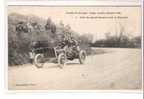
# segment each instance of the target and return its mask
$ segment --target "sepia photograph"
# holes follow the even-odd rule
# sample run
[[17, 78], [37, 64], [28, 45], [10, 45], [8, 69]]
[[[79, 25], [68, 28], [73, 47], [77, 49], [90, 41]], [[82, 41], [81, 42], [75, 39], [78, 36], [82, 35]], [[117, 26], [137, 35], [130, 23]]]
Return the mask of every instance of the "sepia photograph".
[[45, 6], [36, 5], [34, 6], [30, 5], [24, 6], [12, 5], [7, 7], [8, 31], [8, 90], [142, 90], [142, 51], [141, 47], [142, 29], [142, 15], [141, 6], [84, 6]]

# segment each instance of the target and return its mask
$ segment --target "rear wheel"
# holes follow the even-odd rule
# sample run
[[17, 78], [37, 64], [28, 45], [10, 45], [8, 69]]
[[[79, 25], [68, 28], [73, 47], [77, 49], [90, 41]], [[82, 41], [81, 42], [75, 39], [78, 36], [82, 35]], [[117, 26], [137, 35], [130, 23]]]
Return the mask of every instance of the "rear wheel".
[[86, 52], [82, 50], [79, 52], [79, 60], [80, 64], [84, 64], [84, 62], [86, 58]]
[[42, 68], [44, 64], [44, 56], [41, 54], [37, 54], [34, 59], [34, 63], [37, 68]]
[[66, 62], [66, 55], [63, 53], [62, 53], [58, 55], [58, 64], [60, 68], [63, 68]]

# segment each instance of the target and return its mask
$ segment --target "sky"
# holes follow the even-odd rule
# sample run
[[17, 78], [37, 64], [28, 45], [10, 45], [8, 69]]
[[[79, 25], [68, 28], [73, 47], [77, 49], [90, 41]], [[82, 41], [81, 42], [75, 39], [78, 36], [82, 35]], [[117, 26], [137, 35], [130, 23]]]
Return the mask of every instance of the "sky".
[[[63, 7], [37, 6], [9, 6], [8, 9], [8, 14], [13, 13], [17, 13], [25, 15], [33, 15], [37, 16], [41, 18], [48, 19], [46, 18], [50, 17], [54, 23], [59, 24], [62, 20], [65, 25], [68, 24], [71, 26], [71, 29], [81, 34], [88, 34], [88, 33], [92, 34], [94, 39], [101, 39], [105, 37], [105, 33], [110, 32], [112, 36], [116, 34], [116, 32], [120, 31], [120, 26], [123, 26], [126, 34], [124, 35], [136, 36], [141, 35], [141, 8], [139, 7], [85, 7], [87, 6], [79, 7]], [[95, 18], [99, 16], [100, 17], [109, 17], [114, 16], [112, 17], [120, 16], [125, 18], [112, 18]], [[85, 18], [87, 17], [96, 17], [94, 18]], [[103, 12], [105, 13], [100, 13]]]

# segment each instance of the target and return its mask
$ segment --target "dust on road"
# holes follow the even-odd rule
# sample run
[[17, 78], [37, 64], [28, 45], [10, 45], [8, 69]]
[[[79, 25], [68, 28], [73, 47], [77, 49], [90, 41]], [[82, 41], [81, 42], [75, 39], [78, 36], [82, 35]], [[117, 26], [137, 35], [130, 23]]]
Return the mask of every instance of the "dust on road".
[[117, 90], [141, 89], [142, 76], [141, 55], [141, 51], [140, 49], [114, 48], [100, 48], [101, 50], [105, 50], [107, 53], [90, 56], [88, 56], [86, 60], [85, 65], [80, 65], [77, 60], [67, 63], [67, 65], [62, 69], [61, 69], [56, 65], [58, 64], [50, 63], [46, 63], [43, 68], [39, 69], [37, 69], [34, 65], [28, 64], [23, 66], [13, 67], [9, 67], [8, 70], [8, 88], [11, 89], [19, 89], [23, 90], [25, 89], [30, 90], [28, 89], [37, 90], [92, 90], [109, 89], [107, 90], [119, 89]]

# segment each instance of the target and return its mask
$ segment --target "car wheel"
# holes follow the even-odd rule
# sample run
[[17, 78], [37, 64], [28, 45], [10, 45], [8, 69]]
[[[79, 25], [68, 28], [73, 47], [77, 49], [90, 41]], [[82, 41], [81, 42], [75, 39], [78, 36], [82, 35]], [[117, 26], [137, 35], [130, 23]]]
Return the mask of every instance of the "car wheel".
[[58, 55], [58, 64], [60, 68], [63, 68], [66, 62], [66, 55], [63, 53], [62, 53]]
[[80, 64], [84, 64], [86, 57], [86, 52], [82, 50], [79, 52], [79, 60]]
[[34, 59], [34, 63], [37, 68], [42, 68], [44, 64], [44, 56], [41, 54], [37, 54]]

